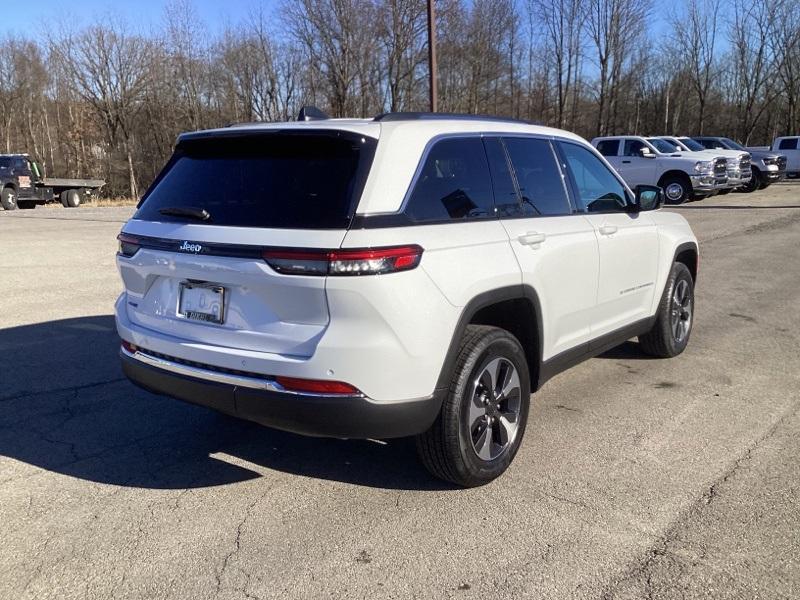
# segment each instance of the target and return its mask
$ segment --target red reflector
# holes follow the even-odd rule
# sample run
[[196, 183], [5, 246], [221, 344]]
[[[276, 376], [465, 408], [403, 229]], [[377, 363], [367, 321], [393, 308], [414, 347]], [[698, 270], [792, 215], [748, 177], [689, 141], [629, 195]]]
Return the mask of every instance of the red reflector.
[[274, 379], [286, 389], [290, 391], [329, 394], [361, 394], [358, 389], [344, 382], [306, 379], [278, 376]]
[[138, 349], [136, 345], [124, 340], [122, 340], [121, 344], [124, 349], [131, 353], [135, 353]]

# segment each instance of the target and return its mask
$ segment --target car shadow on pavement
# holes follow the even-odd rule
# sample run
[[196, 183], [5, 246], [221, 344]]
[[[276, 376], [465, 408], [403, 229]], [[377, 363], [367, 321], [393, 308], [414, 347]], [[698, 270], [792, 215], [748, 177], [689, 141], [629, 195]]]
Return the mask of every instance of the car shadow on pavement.
[[655, 360], [655, 357], [646, 354], [641, 348], [639, 343], [629, 340], [620, 345], [613, 348], [597, 356], [597, 358], [606, 359], [618, 359], [641, 360]]
[[[453, 489], [429, 475], [416, 460], [413, 441], [405, 439], [382, 442], [310, 438], [278, 431], [215, 413], [211, 410], [148, 393], [127, 382], [120, 369], [118, 355], [119, 343], [112, 316], [94, 316], [19, 326], [0, 330], [0, 455], [47, 470], [82, 479], [114, 485], [166, 489], [195, 488], [222, 485], [275, 475], [274, 471], [365, 486], [395, 489], [434, 490]], [[0, 483], [31, 474], [31, 470], [3, 459]]]

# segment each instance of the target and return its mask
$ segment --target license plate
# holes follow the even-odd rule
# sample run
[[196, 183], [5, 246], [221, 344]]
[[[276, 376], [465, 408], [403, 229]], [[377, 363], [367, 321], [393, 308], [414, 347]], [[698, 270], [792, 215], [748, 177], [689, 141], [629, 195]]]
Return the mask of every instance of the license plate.
[[210, 284], [183, 282], [180, 287], [178, 314], [188, 319], [211, 323], [221, 324], [224, 320], [224, 301], [225, 289], [221, 286]]

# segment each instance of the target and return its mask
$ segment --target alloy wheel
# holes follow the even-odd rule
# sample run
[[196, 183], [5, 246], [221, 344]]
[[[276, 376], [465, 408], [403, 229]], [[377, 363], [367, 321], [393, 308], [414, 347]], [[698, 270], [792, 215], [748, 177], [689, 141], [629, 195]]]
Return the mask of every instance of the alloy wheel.
[[521, 388], [519, 375], [513, 364], [505, 358], [495, 358], [484, 367], [473, 382], [468, 417], [469, 430], [474, 450], [478, 457], [485, 461], [493, 460], [508, 450], [512, 445], [519, 429], [521, 401]]
[[673, 292], [671, 310], [671, 326], [673, 337], [676, 342], [681, 343], [687, 338], [691, 328], [692, 318], [692, 301], [689, 284], [685, 279], [681, 279], [677, 283]]

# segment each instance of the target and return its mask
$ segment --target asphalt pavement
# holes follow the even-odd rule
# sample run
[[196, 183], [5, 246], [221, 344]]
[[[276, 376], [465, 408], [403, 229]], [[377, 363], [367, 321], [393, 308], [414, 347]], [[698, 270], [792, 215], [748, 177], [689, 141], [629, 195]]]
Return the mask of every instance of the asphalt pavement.
[[487, 487], [457, 490], [430, 477], [417, 462], [410, 441], [377, 442], [312, 439], [270, 430], [139, 390], [122, 378], [111, 307], [121, 287], [114, 265], [115, 237], [132, 208], [50, 208], [0, 213], [0, 592], [2, 599], [209, 598], [800, 598], [800, 184], [786, 183], [750, 195], [732, 194], [672, 208], [687, 217], [700, 238], [701, 256], [695, 327], [687, 352], [673, 360], [649, 360], [632, 341], [554, 378], [534, 397], [524, 444], [507, 474]]

